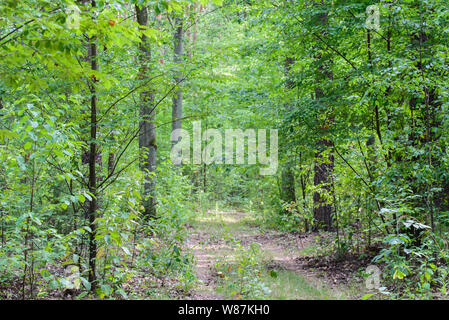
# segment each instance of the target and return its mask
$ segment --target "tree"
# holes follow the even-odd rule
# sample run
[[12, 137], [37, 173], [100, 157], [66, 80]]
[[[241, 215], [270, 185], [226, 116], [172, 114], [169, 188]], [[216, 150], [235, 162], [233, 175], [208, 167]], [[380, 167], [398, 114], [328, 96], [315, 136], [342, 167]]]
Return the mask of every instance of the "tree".
[[[149, 217], [156, 217], [156, 178], [155, 174], [156, 170], [157, 160], [156, 129], [154, 122], [156, 110], [154, 104], [155, 95], [153, 90], [149, 89], [144, 89], [140, 95], [140, 122], [139, 127], [140, 131], [139, 136], [139, 146], [141, 154], [141, 169], [144, 175], [144, 188], [143, 197], [144, 201], [145, 215]], [[148, 37], [142, 32], [141, 38], [141, 42], [139, 46], [140, 53], [139, 58], [140, 63], [139, 78], [142, 82], [147, 81], [151, 75], [151, 47]], [[148, 26], [148, 10], [146, 6], [140, 7], [137, 5], [135, 6], [137, 21], [143, 32]]]
[[[315, 218], [314, 231], [322, 228], [325, 230], [330, 230], [332, 223], [332, 212], [331, 195], [333, 191], [332, 183], [332, 178], [334, 167], [334, 162], [333, 149], [334, 143], [328, 138], [333, 120], [333, 106], [329, 106], [327, 102], [325, 90], [322, 86], [323, 81], [332, 80], [332, 72], [329, 65], [329, 57], [321, 52], [317, 52], [315, 58], [318, 65], [316, 75], [315, 98], [320, 107], [321, 112], [319, 122], [321, 122], [319, 129], [319, 135], [322, 137], [317, 140], [317, 149], [315, 153], [314, 178], [314, 186], [318, 189], [314, 193], [313, 197], [314, 205], [314, 220]], [[326, 33], [326, 26], [328, 22], [328, 15], [325, 11], [324, 13], [319, 13], [316, 19], [319, 24], [322, 28], [321, 35], [324, 37]]]
[[[283, 165], [281, 175], [280, 199], [285, 203], [289, 205], [293, 203], [296, 205], [295, 180], [294, 172], [295, 162], [295, 157], [290, 152], [290, 155], [287, 149], [284, 153], [288, 154], [286, 163]], [[295, 60], [291, 57], [286, 57], [284, 64], [284, 75], [286, 79], [285, 86], [287, 90], [291, 90], [295, 87], [295, 83], [292, 79], [291, 69], [293, 64]], [[292, 112], [292, 102], [287, 102], [285, 108], [287, 113]]]
[[[178, 87], [175, 91], [173, 98], [172, 115], [172, 131], [182, 128], [182, 120], [183, 94], [181, 81], [182, 75], [180, 70], [176, 70], [175, 73], [174, 80]], [[184, 58], [183, 41], [184, 36], [183, 23], [183, 19], [182, 15], [175, 17], [174, 22], [174, 34], [173, 38], [174, 54], [174, 62], [177, 68], [181, 69]]]

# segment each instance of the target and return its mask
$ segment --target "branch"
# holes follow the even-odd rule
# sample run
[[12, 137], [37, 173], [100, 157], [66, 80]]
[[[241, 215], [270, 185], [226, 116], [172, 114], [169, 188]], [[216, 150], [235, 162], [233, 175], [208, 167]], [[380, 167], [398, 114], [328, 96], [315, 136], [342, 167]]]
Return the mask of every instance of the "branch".
[[[129, 140], [126, 145], [120, 153], [116, 160], [113, 168], [108, 176], [98, 185], [98, 189], [102, 187], [115, 173], [115, 171], [120, 160], [126, 150], [127, 150], [134, 139], [139, 136], [140, 131], [144, 122], [142, 122], [139, 126], [135, 133]], [[158, 105], [162, 103], [165, 99], [179, 84], [187, 79], [187, 76], [180, 80], [176, 82], [176, 83], [170, 90], [166, 92], [162, 98], [157, 102], [149, 113], [150, 114], [155, 110]], [[121, 173], [124, 170], [120, 170]], [[192, 70], [189, 74], [193, 71], [194, 70]]]

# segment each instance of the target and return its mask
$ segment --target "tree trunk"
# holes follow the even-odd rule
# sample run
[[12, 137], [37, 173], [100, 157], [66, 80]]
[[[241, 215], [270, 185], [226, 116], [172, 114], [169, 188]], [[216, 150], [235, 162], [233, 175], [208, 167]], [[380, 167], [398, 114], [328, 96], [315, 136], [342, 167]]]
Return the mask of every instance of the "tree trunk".
[[[114, 170], [115, 160], [116, 162], [116, 156], [114, 152], [112, 147], [109, 148], [108, 161], [108, 166], [107, 164], [108, 171], [108, 175], [112, 175]], [[111, 136], [111, 140], [114, 141], [115, 141], [115, 136], [113, 133]]]
[[[157, 146], [156, 141], [156, 134], [154, 122], [155, 117], [154, 96], [154, 92], [148, 89], [140, 93], [140, 103], [139, 146], [141, 157], [140, 167], [144, 174], [144, 182], [143, 203], [146, 217], [156, 217], [156, 182], [155, 178]], [[140, 55], [140, 72], [139, 79], [143, 81], [149, 78], [150, 74], [151, 50], [149, 40], [146, 35], [142, 34], [141, 39], [141, 44], [139, 45]], [[148, 14], [147, 7], [140, 8], [136, 4], [136, 15], [138, 24], [145, 28], [148, 24]]]
[[[89, 222], [89, 226], [91, 230], [89, 237], [89, 267], [88, 280], [91, 285], [91, 291], [95, 293], [96, 289], [96, 263], [97, 247], [95, 238], [96, 234], [96, 226], [95, 221], [98, 208], [97, 180], [96, 167], [97, 146], [96, 142], [97, 138], [97, 100], [95, 82], [95, 77], [92, 77], [89, 81], [89, 87], [91, 95], [90, 108], [90, 127], [89, 158], [88, 162], [89, 166], [89, 191], [92, 195], [92, 199], [89, 204], [88, 212]], [[98, 70], [97, 51], [97, 46], [95, 43], [96, 38], [91, 38], [89, 45], [88, 56], [91, 66], [91, 70]], [[95, 2], [92, 0], [92, 6], [95, 6]]]
[[333, 192], [332, 183], [332, 177], [334, 166], [334, 158], [332, 154], [328, 155], [326, 153], [333, 148], [334, 145], [332, 141], [327, 139], [322, 139], [317, 142], [318, 149], [315, 154], [314, 177], [314, 186], [321, 190], [315, 191], [313, 196], [314, 206], [314, 217], [315, 221], [314, 228], [314, 232], [319, 229], [330, 230], [332, 226], [332, 220], [331, 216], [332, 212], [332, 204], [330, 203], [331, 197], [331, 192]]
[[[321, 136], [317, 142], [317, 149], [315, 153], [314, 176], [314, 185], [318, 190], [314, 192], [313, 198], [314, 206], [314, 232], [319, 229], [330, 230], [332, 226], [332, 220], [331, 216], [332, 212], [331, 195], [333, 191], [332, 182], [332, 176], [334, 168], [334, 158], [332, 151], [334, 145], [332, 141], [327, 138], [329, 131], [333, 121], [333, 109], [329, 110], [323, 110], [324, 117], [321, 120], [322, 124], [320, 125], [319, 132]], [[322, 57], [322, 54], [317, 54], [315, 58], [319, 62], [319, 66], [317, 70], [317, 86], [315, 89], [315, 99], [320, 103], [325, 97], [325, 93], [323, 89], [320, 85], [321, 79], [327, 79], [331, 80], [333, 76], [331, 70], [326, 68], [325, 62], [330, 60]], [[327, 13], [320, 16], [319, 20], [323, 28], [322, 34], [325, 36], [326, 32], [326, 27], [328, 20]]]
[[[281, 190], [280, 198], [283, 202], [289, 204], [296, 203], [295, 186], [294, 167], [294, 163], [293, 158], [289, 155], [287, 162], [284, 164], [281, 175], [281, 183], [280, 192]], [[295, 61], [294, 58], [288, 57], [285, 60], [284, 74], [286, 79], [286, 89], [291, 90], [294, 86], [294, 82], [291, 78], [291, 68]], [[286, 111], [289, 112], [292, 110], [292, 104], [288, 102], [285, 106]], [[287, 212], [283, 210], [284, 213], [288, 213]]]
[[[182, 127], [182, 121], [183, 93], [182, 88], [180, 83], [181, 79], [181, 72], [177, 69], [174, 79], [176, 83], [179, 83], [176, 91], [173, 98], [172, 115], [172, 130], [181, 129]], [[183, 26], [183, 22], [182, 18], [176, 18], [175, 21], [174, 46], [174, 62], [179, 70], [182, 66], [183, 58], [183, 37], [184, 33]]]
[[284, 166], [284, 167], [281, 174], [281, 200], [286, 203], [291, 204], [292, 202], [296, 202], [295, 191], [295, 182], [293, 168], [294, 164], [292, 161], [288, 161]]

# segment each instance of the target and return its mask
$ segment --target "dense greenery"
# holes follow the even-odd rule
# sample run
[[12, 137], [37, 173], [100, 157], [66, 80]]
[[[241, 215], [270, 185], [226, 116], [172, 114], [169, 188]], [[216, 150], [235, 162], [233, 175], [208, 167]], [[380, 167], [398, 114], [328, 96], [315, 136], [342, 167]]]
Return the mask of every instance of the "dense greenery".
[[[174, 279], [187, 293], [196, 281], [193, 254], [186, 249], [187, 224], [196, 213], [219, 208], [237, 208], [257, 213], [259, 227], [280, 229], [284, 232], [329, 232], [333, 240], [325, 254], [337, 259], [366, 255], [383, 270], [379, 298], [446, 298], [449, 272], [449, 152], [449, 92], [448, 81], [449, 7], [446, 0], [297, 0], [287, 1], [265, 0], [135, 0], [131, 1], [5, 0], [0, 6], [0, 298], [45, 298], [68, 288], [66, 268], [79, 269], [80, 289], [75, 290], [76, 296], [104, 298], [151, 298], [155, 292], [142, 292], [129, 287], [137, 278]], [[171, 131], [181, 127], [192, 133], [194, 121], [201, 121], [203, 129], [271, 129], [279, 129], [279, 167], [275, 175], [260, 175], [258, 164], [173, 164], [171, 160]], [[235, 272], [253, 281], [248, 285], [262, 297], [267, 289], [256, 280], [259, 269], [250, 252], [243, 250], [237, 259], [243, 266]], [[236, 281], [229, 290], [246, 294], [248, 287], [236, 288], [243, 283]], [[216, 268], [228, 273], [228, 261], [219, 261]], [[380, 17], [378, 26], [372, 25], [377, 9]]]

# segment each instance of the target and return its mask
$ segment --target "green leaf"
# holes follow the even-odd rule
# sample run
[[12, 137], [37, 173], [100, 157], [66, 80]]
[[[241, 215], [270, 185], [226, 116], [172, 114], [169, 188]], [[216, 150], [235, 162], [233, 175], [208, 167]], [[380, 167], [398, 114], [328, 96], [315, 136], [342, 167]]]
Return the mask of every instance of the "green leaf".
[[0, 142], [3, 143], [6, 138], [16, 138], [17, 136], [17, 134], [8, 130], [4, 129], [0, 129]]
[[25, 150], [29, 150], [32, 146], [32, 143], [29, 141], [25, 143], [24, 148]]
[[397, 269], [396, 270], [393, 276], [393, 279], [402, 279], [406, 276], [401, 270]]
[[363, 300], [367, 300], [374, 295], [374, 293], [370, 293], [365, 295], [360, 299]]

